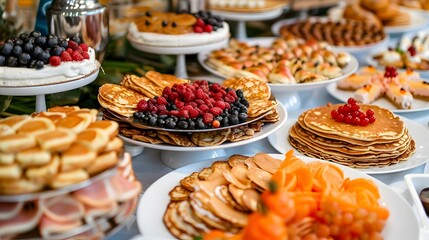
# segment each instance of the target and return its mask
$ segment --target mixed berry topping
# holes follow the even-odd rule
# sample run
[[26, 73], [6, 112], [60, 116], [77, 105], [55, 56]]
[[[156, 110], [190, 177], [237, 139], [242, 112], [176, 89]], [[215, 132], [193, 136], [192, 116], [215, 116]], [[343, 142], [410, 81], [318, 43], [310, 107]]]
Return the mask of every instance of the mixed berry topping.
[[223, 28], [223, 20], [221, 17], [215, 16], [212, 15], [211, 12], [199, 11], [199, 12], [194, 14], [194, 15], [197, 19], [197, 20], [193, 27], [193, 31], [196, 33], [201, 33], [205, 32], [209, 33], [213, 31], [215, 31], [219, 28]]
[[0, 66], [15, 67], [22, 67], [38, 69], [42, 69], [44, 65], [49, 64], [53, 66], [57, 66], [61, 64], [61, 62], [74, 61], [81, 61], [85, 59], [89, 59], [88, 48], [86, 44], [82, 43], [79, 37], [75, 36], [68, 39], [60, 38], [55, 35], [50, 34], [44, 37], [39, 31], [34, 31], [29, 34], [25, 33], [20, 34], [18, 38], [10, 38], [0, 45]]
[[394, 78], [398, 76], [398, 74], [395, 67], [391, 66], [386, 66], [385, 69], [384, 77], [387, 78]]
[[337, 122], [341, 122], [354, 125], [355, 126], [366, 126], [370, 124], [375, 122], [376, 119], [374, 115], [374, 111], [370, 109], [365, 112], [361, 111], [359, 106], [357, 102], [354, 98], [349, 98], [346, 104], [343, 105], [338, 107], [338, 109], [334, 110], [331, 111], [331, 117], [337, 121]]
[[135, 112], [133, 116], [136, 121], [152, 126], [173, 129], [200, 129], [224, 127], [241, 123], [246, 121], [247, 117], [247, 109], [249, 105], [248, 101], [244, 98], [242, 90], [234, 90], [215, 83], [210, 83], [201, 80], [190, 84], [175, 84], [172, 88], [166, 87], [163, 91], [163, 95], [147, 100], [141, 100], [138, 104], [137, 108], [138, 112]]

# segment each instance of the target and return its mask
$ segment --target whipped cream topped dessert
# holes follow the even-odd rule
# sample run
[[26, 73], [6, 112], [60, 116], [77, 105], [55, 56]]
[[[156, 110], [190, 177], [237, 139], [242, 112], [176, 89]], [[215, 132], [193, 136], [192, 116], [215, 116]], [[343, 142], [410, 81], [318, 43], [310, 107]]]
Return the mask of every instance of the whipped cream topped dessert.
[[164, 13], [147, 11], [145, 16], [139, 18], [132, 22], [128, 30], [128, 39], [131, 41], [151, 46], [174, 47], [191, 46], [202, 45], [219, 42], [228, 39], [230, 35], [229, 30], [229, 25], [225, 22], [220, 17], [214, 16], [209, 12], [200, 11], [200, 12], [194, 14], [182, 13], [178, 14], [172, 13]]
[[11, 38], [0, 45], [0, 86], [7, 87], [15, 87], [38, 86], [66, 82], [78, 79], [94, 72], [98, 69], [99, 65], [95, 57], [95, 50], [82, 43], [79, 37], [75, 36], [68, 39], [60, 38], [54, 35], [43, 36], [40, 32], [34, 31], [29, 34], [25, 33], [21, 34], [18, 38]]

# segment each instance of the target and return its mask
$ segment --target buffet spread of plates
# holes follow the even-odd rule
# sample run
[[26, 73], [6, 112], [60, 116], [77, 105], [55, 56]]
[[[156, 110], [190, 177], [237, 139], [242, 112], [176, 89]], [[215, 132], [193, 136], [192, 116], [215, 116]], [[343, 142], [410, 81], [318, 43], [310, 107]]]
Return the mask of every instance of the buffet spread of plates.
[[[242, 41], [230, 39], [229, 24], [216, 14], [258, 16], [266, 11], [283, 12], [284, 3], [267, 0], [238, 1], [210, 0], [214, 12], [182, 13], [160, 13], [146, 8], [132, 21], [128, 20], [127, 40], [138, 50], [160, 54], [179, 54], [198, 53], [198, 61], [203, 68], [221, 79], [214, 82], [187, 79], [150, 70], [140, 76], [128, 74], [117, 84], [107, 83], [100, 86], [97, 97], [101, 111], [73, 106], [53, 107], [43, 112], [0, 119], [0, 205], [8, 206], [0, 208], [0, 238], [103, 238], [121, 228], [131, 219], [137, 207], [137, 225], [144, 237], [164, 239], [190, 239], [207, 234], [244, 237], [255, 222], [248, 220], [261, 209], [275, 212], [267, 199], [286, 189], [292, 205], [293, 217], [280, 226], [292, 229], [288, 237], [319, 236], [315, 228], [324, 222], [317, 217], [308, 215], [303, 219], [298, 219], [300, 208], [294, 203], [302, 187], [308, 199], [316, 201], [320, 209], [326, 207], [321, 199], [332, 197], [332, 204], [349, 209], [359, 209], [361, 202], [368, 217], [358, 223], [373, 219], [375, 235], [386, 239], [418, 239], [421, 232], [417, 216], [406, 201], [386, 185], [367, 174], [385, 174], [403, 171], [429, 163], [429, 130], [414, 122], [394, 114], [429, 111], [429, 83], [425, 78], [429, 73], [429, 31], [410, 32], [425, 26], [426, 19], [407, 8], [427, 5], [400, 1], [390, 4], [385, 0], [377, 2], [362, 0], [341, 8], [329, 9], [329, 17], [314, 17], [307, 19], [284, 19], [273, 24], [271, 30], [277, 37], [250, 38]], [[142, 186], [134, 174], [131, 155], [124, 151], [124, 142], [143, 147], [165, 151], [194, 152], [199, 162], [175, 170], [159, 179], [148, 188], [139, 201]], [[289, 119], [285, 106], [276, 99], [295, 92], [313, 90], [324, 86], [331, 96], [344, 103], [338, 104], [324, 103], [302, 111], [297, 119]], [[280, 154], [259, 153], [253, 156], [233, 155], [223, 159], [198, 159], [198, 152], [243, 146], [266, 138]], [[98, 74], [99, 65], [88, 46], [67, 43], [70, 50], [80, 52], [82, 59], [74, 53], [67, 53], [87, 65], [94, 63], [90, 71], [76, 78], [39, 84], [35, 81], [11, 86], [2, 82], [0, 89], [38, 87], [75, 82]], [[421, 222], [428, 224], [418, 195], [425, 186], [419, 176], [410, 176], [406, 179]], [[10, 65], [21, 65], [20, 71], [38, 71], [24, 68], [24, 56], [19, 59], [8, 57], [0, 73], [10, 78]], [[48, 69], [59, 59], [65, 62], [61, 67], [79, 64], [68, 59], [62, 52], [52, 60], [44, 59]], [[354, 193], [344, 198], [327, 194], [326, 188], [335, 187], [340, 193], [350, 187]], [[38, 34], [32, 33], [3, 43], [0, 53], [8, 52], [9, 45]], [[390, 34], [405, 33], [396, 46], [389, 46]], [[366, 55], [369, 66], [359, 66], [356, 56]], [[341, 230], [328, 228], [332, 237]], [[344, 223], [342, 230], [347, 231], [352, 224]], [[333, 183], [340, 176], [340, 186]], [[63, 40], [57, 38], [58, 48]]]

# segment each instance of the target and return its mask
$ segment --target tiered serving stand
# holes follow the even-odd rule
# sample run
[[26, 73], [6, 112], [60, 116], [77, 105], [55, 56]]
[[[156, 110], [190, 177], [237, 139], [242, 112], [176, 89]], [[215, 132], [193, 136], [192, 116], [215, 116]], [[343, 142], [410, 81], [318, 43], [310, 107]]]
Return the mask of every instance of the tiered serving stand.
[[[73, 79], [68, 79], [58, 83], [39, 85], [23, 86], [19, 86], [13, 87], [0, 85], [0, 95], [13, 96], [36, 96], [36, 112], [46, 111], [46, 106], [45, 95], [48, 94], [57, 93], [75, 89], [85, 86], [94, 81], [97, 77], [99, 73], [100, 64], [97, 60], [97, 66], [95, 70], [85, 76]], [[20, 81], [19, 79], [15, 81]]]
[[191, 46], [175, 47], [154, 46], [146, 44], [140, 42], [134, 38], [128, 33], [127, 38], [132, 46], [138, 50], [150, 53], [159, 54], [176, 55], [176, 61], [175, 76], [182, 78], [187, 78], [188, 76], [186, 69], [186, 61], [185, 56], [191, 54], [196, 54], [202, 51], [218, 49], [227, 45], [228, 39], [225, 39], [221, 41], [207, 44]]
[[[54, 190], [47, 190], [34, 193], [11, 195], [0, 195], [0, 205], [3, 203], [18, 203], [30, 201], [38, 201], [53, 197], [60, 197], [86, 187], [98, 181], [106, 180], [113, 176], [117, 173], [117, 168], [114, 167], [96, 175], [89, 179], [82, 182]], [[96, 220], [93, 222], [85, 222], [85, 224], [67, 231], [50, 236], [50, 239], [69, 239], [84, 233], [98, 229], [97, 228], [98, 221]], [[105, 218], [111, 225], [110, 229], [106, 232], [105, 231], [103, 236], [107, 238], [121, 230], [125, 226], [129, 225], [130, 223], [134, 222], [135, 218], [134, 211], [130, 211], [131, 214], [119, 223], [114, 223], [112, 220], [116, 215]], [[36, 224], [36, 228], [30, 231], [14, 236], [20, 239], [43, 239], [40, 235]], [[39, 205], [38, 207], [43, 207]]]

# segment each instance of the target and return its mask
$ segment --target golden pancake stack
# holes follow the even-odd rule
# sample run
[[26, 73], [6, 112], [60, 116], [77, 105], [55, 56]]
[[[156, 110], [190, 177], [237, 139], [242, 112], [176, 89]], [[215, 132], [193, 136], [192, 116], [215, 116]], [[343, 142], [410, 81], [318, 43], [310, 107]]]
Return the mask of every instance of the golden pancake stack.
[[274, 158], [264, 153], [259, 153], [252, 157], [240, 155], [233, 155], [226, 161], [216, 161], [209, 167], [203, 169], [199, 172], [195, 172], [181, 180], [179, 185], [174, 187], [169, 193], [170, 198], [170, 202], [164, 214], [163, 220], [165, 225], [172, 235], [179, 239], [193, 239], [206, 233], [213, 229], [218, 229], [227, 232], [236, 233], [246, 225], [249, 213], [257, 211], [260, 194], [268, 189], [268, 184], [273, 174], [280, 166], [282, 161]]
[[171, 87], [175, 84], [180, 84], [189, 83], [189, 80], [178, 78], [172, 75], [164, 74], [154, 71], [148, 71], [144, 76], [140, 77], [133, 75], [125, 75], [120, 85], [110, 84], [105, 84], [100, 87], [98, 97], [99, 102], [103, 108], [103, 115], [105, 119], [119, 122], [119, 131], [123, 135], [134, 140], [155, 144], [167, 144], [177, 146], [191, 147], [200, 146], [204, 147], [220, 145], [225, 142], [236, 142], [252, 138], [256, 132], [260, 131], [265, 123], [276, 123], [279, 119], [279, 114], [276, 109], [277, 101], [270, 98], [271, 96], [271, 91], [267, 83], [252, 78], [228, 79], [222, 85], [235, 89], [242, 89], [243, 94], [249, 103], [248, 116], [254, 118], [265, 115], [261, 120], [243, 126], [223, 130], [202, 132], [189, 134], [176, 132], [151, 130], [135, 127], [123, 121], [120, 117], [130, 118], [133, 113], [137, 111], [137, 104], [142, 99], [147, 99], [162, 95], [164, 88]]
[[172, 75], [164, 74], [154, 71], [148, 71], [144, 76], [140, 77], [133, 75], [125, 75], [120, 85], [114, 84], [104, 84], [99, 88], [98, 101], [103, 108], [106, 108], [115, 113], [125, 117], [130, 117], [133, 113], [137, 111], [137, 105], [140, 100], [144, 99], [146, 100], [153, 97], [162, 95], [162, 92], [165, 87], [171, 87], [175, 84], [189, 83], [189, 80], [178, 78]]
[[123, 145], [122, 140], [116, 137], [118, 130], [118, 124], [113, 121], [96, 121], [98, 111], [93, 109], [83, 109], [65, 106], [66, 107], [54, 107], [45, 112], [35, 113], [31, 116], [13, 116], [0, 120], [0, 194], [18, 194], [35, 192], [48, 188], [56, 189], [83, 181], [117, 164]]
[[373, 110], [376, 118], [375, 122], [364, 127], [335, 121], [330, 114], [332, 110], [337, 109], [339, 105], [324, 106], [311, 109], [302, 113], [299, 117], [297, 122], [289, 131], [289, 143], [300, 152], [308, 156], [331, 161], [355, 168], [381, 167], [407, 160], [416, 150], [415, 142], [409, 134], [403, 121], [388, 110], [374, 105], [367, 105], [361, 104], [361, 110], [365, 112], [369, 109]]

